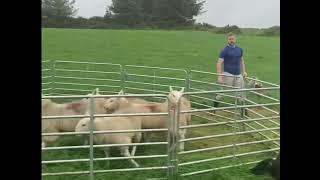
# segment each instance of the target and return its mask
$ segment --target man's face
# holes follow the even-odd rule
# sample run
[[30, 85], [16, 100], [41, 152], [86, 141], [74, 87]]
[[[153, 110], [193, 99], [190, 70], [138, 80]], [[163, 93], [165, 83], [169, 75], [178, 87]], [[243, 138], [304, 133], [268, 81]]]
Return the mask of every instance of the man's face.
[[228, 43], [233, 46], [234, 44], [235, 46], [236, 41], [236, 37], [234, 36], [229, 36], [228, 39]]

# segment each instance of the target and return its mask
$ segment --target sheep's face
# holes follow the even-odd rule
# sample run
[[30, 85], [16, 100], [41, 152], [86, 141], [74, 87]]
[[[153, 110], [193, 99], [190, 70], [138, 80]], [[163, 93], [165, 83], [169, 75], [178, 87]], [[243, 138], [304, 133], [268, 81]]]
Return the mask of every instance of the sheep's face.
[[171, 86], [170, 87], [170, 92], [168, 96], [169, 102], [170, 100], [171, 104], [172, 102], [175, 107], [178, 103], [179, 98], [183, 95], [184, 89], [183, 87], [180, 91], [173, 90]]
[[266, 159], [260, 162], [254, 167], [251, 170], [250, 168], [251, 173], [255, 174], [256, 175], [264, 175], [270, 172], [270, 171], [272, 167], [272, 165], [273, 159], [269, 158], [270, 159]]
[[[104, 107], [107, 113], [112, 113], [120, 108], [121, 103], [128, 103], [127, 99], [122, 97], [112, 97], [114, 98], [110, 98], [105, 101]], [[122, 89], [118, 94], [119, 95], [124, 95], [124, 93]]]
[[[109, 99], [105, 98], [94, 98], [94, 114], [103, 114], [107, 113], [107, 112], [104, 106], [106, 102]], [[99, 89], [97, 88], [96, 90], [89, 94], [87, 95], [102, 95], [100, 94], [99, 93]], [[88, 99], [87, 99], [88, 101], [88, 105], [89, 103], [88, 107], [89, 109], [86, 111], [90, 112], [90, 100]]]
[[109, 99], [105, 101], [104, 107], [107, 112], [107, 113], [111, 113], [118, 109], [120, 105], [120, 98], [115, 97], [113, 98], [109, 98]]
[[90, 123], [89, 125], [90, 121], [90, 118], [85, 118], [81, 120], [80, 120], [76, 126], [75, 131], [78, 132], [84, 132], [89, 131]]

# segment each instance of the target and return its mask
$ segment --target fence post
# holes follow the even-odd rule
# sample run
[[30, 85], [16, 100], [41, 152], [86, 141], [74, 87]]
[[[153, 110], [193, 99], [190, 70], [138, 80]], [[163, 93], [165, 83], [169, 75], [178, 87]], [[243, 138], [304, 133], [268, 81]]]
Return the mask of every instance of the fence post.
[[55, 77], [56, 73], [55, 75], [56, 72], [55, 67], [56, 69], [56, 64], [54, 63], [57, 63], [53, 60], [49, 61], [51, 62], [51, 84], [50, 82], [51, 86], [50, 92], [51, 96], [54, 92], [55, 88]]
[[236, 156], [236, 152], [237, 146], [236, 148], [237, 132], [237, 128], [239, 128], [239, 123], [238, 125], [237, 119], [242, 115], [238, 116], [238, 93], [239, 92], [235, 91], [235, 100], [234, 104], [235, 102], [234, 108], [235, 106], [234, 124], [233, 129], [233, 138], [232, 140], [233, 144], [232, 142], [233, 146], [232, 148], [233, 154], [233, 165], [236, 165], [237, 160]]
[[169, 115], [168, 122], [168, 142], [167, 151], [168, 155], [167, 166], [168, 166], [167, 177], [168, 180], [176, 180], [178, 175], [177, 172], [177, 148], [178, 141], [177, 140], [177, 133], [176, 128], [177, 130], [176, 115], [176, 109], [171, 109], [172, 106], [170, 101], [168, 101], [168, 117]]
[[121, 65], [120, 66], [120, 72], [121, 84], [121, 88], [125, 94], [125, 84], [126, 78], [127, 74], [126, 76], [126, 71], [124, 67]]
[[[191, 70], [187, 70], [186, 73], [186, 92], [190, 92], [191, 84]], [[191, 98], [190, 97], [192, 96], [188, 95], [187, 96], [187, 100], [188, 98], [191, 102]]]
[[93, 157], [94, 159], [93, 152], [93, 138], [94, 122], [94, 99], [92, 96], [90, 99], [90, 127], [89, 125], [90, 129], [90, 158], [90, 180], [94, 180], [94, 175], [93, 170], [94, 172], [93, 161]]

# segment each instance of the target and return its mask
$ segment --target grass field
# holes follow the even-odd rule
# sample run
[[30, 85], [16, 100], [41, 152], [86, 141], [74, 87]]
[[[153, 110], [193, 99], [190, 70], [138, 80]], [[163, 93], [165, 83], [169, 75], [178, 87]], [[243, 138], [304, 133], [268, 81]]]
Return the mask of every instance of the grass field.
[[[140, 31], [118, 30], [87, 30], [65, 29], [43, 29], [43, 60], [66, 60], [140, 65], [202, 70], [204, 71], [215, 72], [215, 64], [220, 51], [226, 43], [225, 36], [206, 32], [178, 31]], [[249, 76], [255, 76], [263, 80], [279, 84], [279, 72], [280, 46], [279, 37], [238, 36], [238, 43], [244, 50], [245, 59]], [[191, 179], [198, 178], [206, 180], [213, 179], [230, 180], [271, 179], [265, 176], [259, 177], [251, 175], [248, 171], [248, 166], [234, 168], [216, 171], [212, 173], [189, 177], [184, 179]], [[143, 172], [118, 173], [106, 174], [97, 174], [96, 179], [144, 179], [148, 177], [162, 177], [166, 174], [164, 170], [149, 171]], [[195, 141], [186, 144], [186, 149], [189, 150], [220, 145], [225, 145], [232, 141], [241, 142], [245, 142], [253, 138], [245, 135], [236, 137], [231, 136], [209, 141]], [[47, 152], [43, 152], [43, 160], [60, 160], [64, 159], [89, 158], [89, 149], [84, 150], [70, 150]], [[49, 164], [43, 169], [43, 173], [65, 171], [75, 171], [88, 170], [89, 166], [89, 162], [67, 163], [61, 165]], [[216, 157], [223, 154], [227, 154], [231, 152], [232, 148], [185, 155], [181, 158], [181, 162]], [[179, 168], [179, 172], [189, 172], [197, 170], [219, 167], [233, 163], [233, 159], [226, 159], [228, 160], [201, 164], [190, 165]], [[232, 128], [224, 126], [218, 126], [213, 128], [201, 128], [196, 131], [192, 131], [188, 132], [190, 137], [194, 137], [206, 135], [211, 132], [215, 134], [232, 132]], [[137, 155], [141, 155], [164, 154], [166, 149], [165, 145], [157, 145], [150, 147], [144, 146], [138, 147]], [[136, 160], [144, 167], [165, 165], [167, 160], [156, 158], [151, 160]], [[67, 137], [54, 144], [59, 146], [66, 145], [81, 145], [82, 139], [71, 137]], [[130, 164], [124, 159], [119, 161], [111, 161], [110, 167], [114, 168], [130, 168]], [[86, 179], [88, 175], [76, 176], [68, 176], [46, 177], [43, 179]], [[258, 145], [249, 145], [242, 149], [238, 149], [239, 153], [246, 152], [251, 148], [257, 150], [261, 150], [265, 147]], [[95, 169], [107, 169], [106, 165], [102, 160], [95, 163]], [[98, 149], [95, 152], [95, 157], [104, 157], [104, 152]], [[209, 81], [216, 81], [210, 76], [200, 76], [201, 80]], [[269, 155], [263, 155], [249, 156], [253, 160], [260, 159]], [[166, 139], [156, 135], [155, 141], [165, 141]], [[165, 75], [174, 77], [176, 74], [172, 72], [166, 72]], [[201, 118], [195, 118], [194, 123], [196, 124], [201, 123]], [[97, 67], [94, 68], [104, 69], [104, 67]], [[115, 151], [114, 156], [119, 155]], [[241, 161], [240, 157], [237, 161]]]

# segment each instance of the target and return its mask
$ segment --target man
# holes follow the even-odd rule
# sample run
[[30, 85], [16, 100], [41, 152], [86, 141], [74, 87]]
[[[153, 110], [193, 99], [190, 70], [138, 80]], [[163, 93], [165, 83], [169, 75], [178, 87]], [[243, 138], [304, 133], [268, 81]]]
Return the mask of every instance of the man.
[[[236, 44], [236, 35], [232, 33], [228, 33], [227, 36], [228, 43], [226, 47], [220, 52], [220, 55], [217, 63], [218, 83], [226, 85], [241, 88], [245, 88], [244, 78], [248, 76], [247, 75], [244, 61], [243, 56], [243, 50], [239, 47]], [[240, 99], [240, 103], [244, 105], [245, 93], [246, 92], [241, 92], [237, 93], [237, 95]], [[217, 100], [221, 100], [222, 96], [217, 94], [216, 99]], [[217, 107], [220, 103], [215, 102], [213, 107]], [[247, 114], [246, 110], [244, 114]]]

